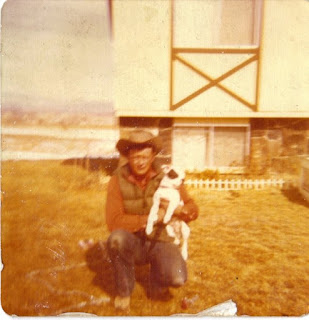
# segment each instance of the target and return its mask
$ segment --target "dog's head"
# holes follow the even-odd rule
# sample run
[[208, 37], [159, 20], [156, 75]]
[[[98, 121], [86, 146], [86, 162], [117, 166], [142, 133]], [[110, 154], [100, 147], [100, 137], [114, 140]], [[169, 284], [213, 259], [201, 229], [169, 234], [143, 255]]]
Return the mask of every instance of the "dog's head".
[[173, 166], [168, 165], [164, 165], [163, 164], [162, 169], [165, 175], [164, 178], [164, 182], [165, 186], [167, 184], [172, 188], [178, 188], [183, 182], [185, 177], [185, 173], [179, 168], [177, 168]]

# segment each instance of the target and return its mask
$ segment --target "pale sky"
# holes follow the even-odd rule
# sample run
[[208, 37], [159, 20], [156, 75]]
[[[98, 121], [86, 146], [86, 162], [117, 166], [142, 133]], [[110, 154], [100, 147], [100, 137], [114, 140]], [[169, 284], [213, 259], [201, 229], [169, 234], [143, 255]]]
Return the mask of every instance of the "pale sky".
[[12, 106], [38, 110], [63, 109], [69, 110], [76, 109], [86, 111], [105, 110], [112, 100], [112, 47], [109, 35], [108, 5], [106, 0], [8, 0], [2, 7], [2, 33], [1, 37], [2, 47], [2, 107]]

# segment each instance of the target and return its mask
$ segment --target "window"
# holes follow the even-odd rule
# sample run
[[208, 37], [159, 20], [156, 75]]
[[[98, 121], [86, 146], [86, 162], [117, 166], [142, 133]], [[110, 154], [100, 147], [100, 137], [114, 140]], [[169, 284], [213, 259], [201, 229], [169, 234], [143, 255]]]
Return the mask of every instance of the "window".
[[201, 168], [205, 167], [205, 163], [207, 142], [207, 128], [181, 127], [175, 127], [173, 131], [172, 154], [172, 162], [178, 166], [180, 166], [186, 169], [189, 168]]
[[247, 128], [243, 127], [214, 127], [214, 135], [213, 158], [213, 164], [217, 167], [241, 167], [245, 165], [246, 153], [246, 132]]
[[249, 124], [243, 124], [238, 125], [232, 124], [217, 124], [196, 126], [183, 124], [176, 124], [173, 129], [173, 135], [172, 158], [173, 164], [180, 166], [185, 169], [191, 170], [195, 169], [202, 170], [207, 168], [214, 169], [218, 169], [223, 172], [233, 169], [240, 169], [245, 167], [246, 159], [249, 154]]
[[174, 43], [175, 47], [200, 48], [227, 46], [237, 46], [241, 45], [246, 46], [255, 45], [259, 45], [260, 39], [261, 16], [262, 8], [262, 0], [212, 0], [208, 1], [194, 0], [187, 1], [179, 0], [174, 0]]

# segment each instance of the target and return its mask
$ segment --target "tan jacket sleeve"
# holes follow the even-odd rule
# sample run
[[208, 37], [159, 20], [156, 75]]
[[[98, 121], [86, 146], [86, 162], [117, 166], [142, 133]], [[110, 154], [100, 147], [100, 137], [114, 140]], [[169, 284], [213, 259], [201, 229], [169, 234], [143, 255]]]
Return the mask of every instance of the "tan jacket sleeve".
[[189, 195], [184, 185], [183, 184], [180, 188], [180, 195], [184, 203], [184, 205], [180, 213], [177, 214], [178, 217], [182, 220], [186, 222], [189, 222], [194, 220], [197, 219], [198, 215], [199, 215], [199, 211], [198, 207], [195, 202]]

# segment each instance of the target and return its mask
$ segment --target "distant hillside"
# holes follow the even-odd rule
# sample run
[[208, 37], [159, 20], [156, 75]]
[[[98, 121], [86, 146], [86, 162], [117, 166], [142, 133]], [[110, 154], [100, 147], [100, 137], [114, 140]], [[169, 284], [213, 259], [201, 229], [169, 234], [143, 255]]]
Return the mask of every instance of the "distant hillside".
[[117, 126], [117, 120], [112, 110], [96, 111], [88, 111], [88, 109], [82, 110], [73, 108], [68, 111], [60, 111], [56, 110], [44, 111], [36, 111], [32, 110], [26, 111], [19, 107], [2, 107], [1, 111], [2, 121], [2, 126], [39, 126], [46, 127], [54, 126], [64, 128], [72, 128], [76, 127], [81, 128], [100, 128]]

